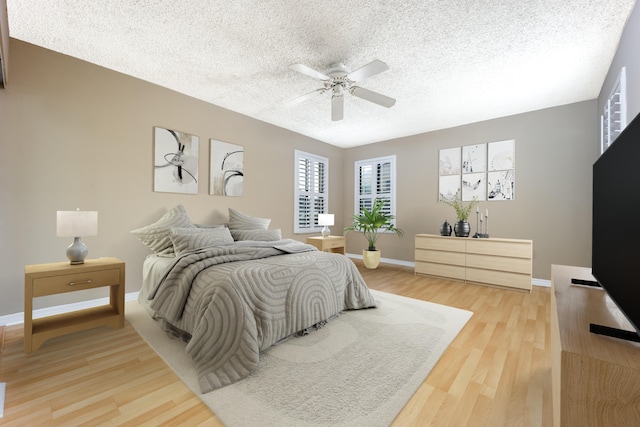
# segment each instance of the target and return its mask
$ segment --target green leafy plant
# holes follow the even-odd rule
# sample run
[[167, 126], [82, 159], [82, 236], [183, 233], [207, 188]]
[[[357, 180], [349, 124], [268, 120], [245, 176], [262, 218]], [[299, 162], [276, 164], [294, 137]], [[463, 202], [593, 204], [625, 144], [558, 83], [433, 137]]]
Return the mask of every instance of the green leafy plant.
[[454, 208], [456, 212], [457, 220], [460, 221], [467, 221], [472, 209], [479, 201], [475, 198], [467, 204], [466, 206], [464, 202], [459, 200], [449, 201], [445, 201], [446, 204]]
[[376, 243], [381, 234], [388, 232], [392, 232], [401, 238], [405, 232], [401, 229], [396, 227], [391, 221], [396, 217], [383, 211], [386, 203], [383, 199], [375, 199], [371, 209], [363, 208], [361, 214], [353, 216], [353, 225], [344, 229], [345, 234], [352, 231], [362, 232], [368, 242], [368, 251], [376, 251]]

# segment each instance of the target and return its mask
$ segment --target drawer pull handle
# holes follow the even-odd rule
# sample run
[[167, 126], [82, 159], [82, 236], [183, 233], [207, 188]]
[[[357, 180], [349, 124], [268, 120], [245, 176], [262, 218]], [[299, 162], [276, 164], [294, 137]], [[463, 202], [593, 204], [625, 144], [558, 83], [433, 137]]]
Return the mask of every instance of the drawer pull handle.
[[92, 283], [92, 280], [90, 279], [87, 280], [78, 282], [69, 282], [68, 286], [73, 286], [83, 284], [88, 284]]

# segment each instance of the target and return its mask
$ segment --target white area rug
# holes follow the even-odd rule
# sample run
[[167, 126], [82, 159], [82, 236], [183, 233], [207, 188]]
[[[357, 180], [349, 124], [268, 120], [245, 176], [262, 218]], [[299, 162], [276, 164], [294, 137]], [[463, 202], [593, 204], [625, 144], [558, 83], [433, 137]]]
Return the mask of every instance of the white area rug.
[[138, 332], [181, 378], [219, 417], [228, 426], [388, 426], [424, 380], [443, 353], [471, 316], [472, 312], [377, 291], [371, 291], [379, 304], [378, 308], [345, 312], [322, 328], [300, 338], [292, 338], [273, 347], [261, 354], [259, 367], [251, 376], [237, 383], [206, 394], [200, 393], [196, 374], [191, 361], [184, 351], [185, 343], [167, 336], [136, 301], [127, 302], [126, 318]]

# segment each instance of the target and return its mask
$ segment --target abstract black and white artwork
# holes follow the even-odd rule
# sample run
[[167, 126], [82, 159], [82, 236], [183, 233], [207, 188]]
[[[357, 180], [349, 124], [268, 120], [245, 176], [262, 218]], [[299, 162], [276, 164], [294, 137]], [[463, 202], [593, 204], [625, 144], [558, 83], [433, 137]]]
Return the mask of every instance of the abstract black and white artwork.
[[486, 171], [486, 144], [477, 144], [462, 147], [462, 173], [477, 173]]
[[461, 194], [460, 179], [460, 175], [446, 175], [444, 176], [440, 176], [439, 185], [439, 201], [449, 201], [460, 200]]
[[462, 175], [462, 201], [470, 201], [474, 200], [481, 201], [486, 201], [486, 175], [483, 171], [479, 173], [468, 173]]
[[154, 127], [154, 191], [175, 193], [198, 194], [198, 159], [199, 137], [187, 133], [160, 127]]
[[244, 151], [242, 146], [212, 139], [210, 141], [210, 187], [209, 194], [213, 195], [228, 196], [243, 196], [244, 167]]
[[439, 176], [448, 175], [455, 175], [461, 173], [460, 161], [461, 163], [460, 151], [460, 147], [453, 147], [455, 148], [443, 149], [439, 151]]
[[502, 171], [488, 172], [488, 181], [487, 186], [488, 192], [487, 196], [489, 201], [496, 200], [514, 200], [515, 196], [515, 170], [506, 170]]
[[514, 169], [515, 167], [515, 140], [508, 140], [502, 141], [488, 143], [488, 171], [496, 171]]

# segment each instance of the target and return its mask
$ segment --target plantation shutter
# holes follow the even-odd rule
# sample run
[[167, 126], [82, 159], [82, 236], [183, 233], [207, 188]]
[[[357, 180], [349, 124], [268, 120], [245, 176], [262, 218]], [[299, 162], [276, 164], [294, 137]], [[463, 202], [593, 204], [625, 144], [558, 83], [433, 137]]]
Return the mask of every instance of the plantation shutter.
[[356, 196], [354, 214], [361, 214], [363, 208], [371, 209], [375, 200], [380, 199], [385, 201], [384, 212], [395, 216], [395, 156], [363, 160], [355, 162], [355, 189]]
[[296, 222], [294, 228], [294, 233], [308, 233], [320, 231], [322, 227], [318, 225], [318, 214], [323, 213], [328, 213], [328, 159], [296, 150], [295, 153], [296, 173], [295, 202], [294, 204], [295, 208], [294, 217]]

